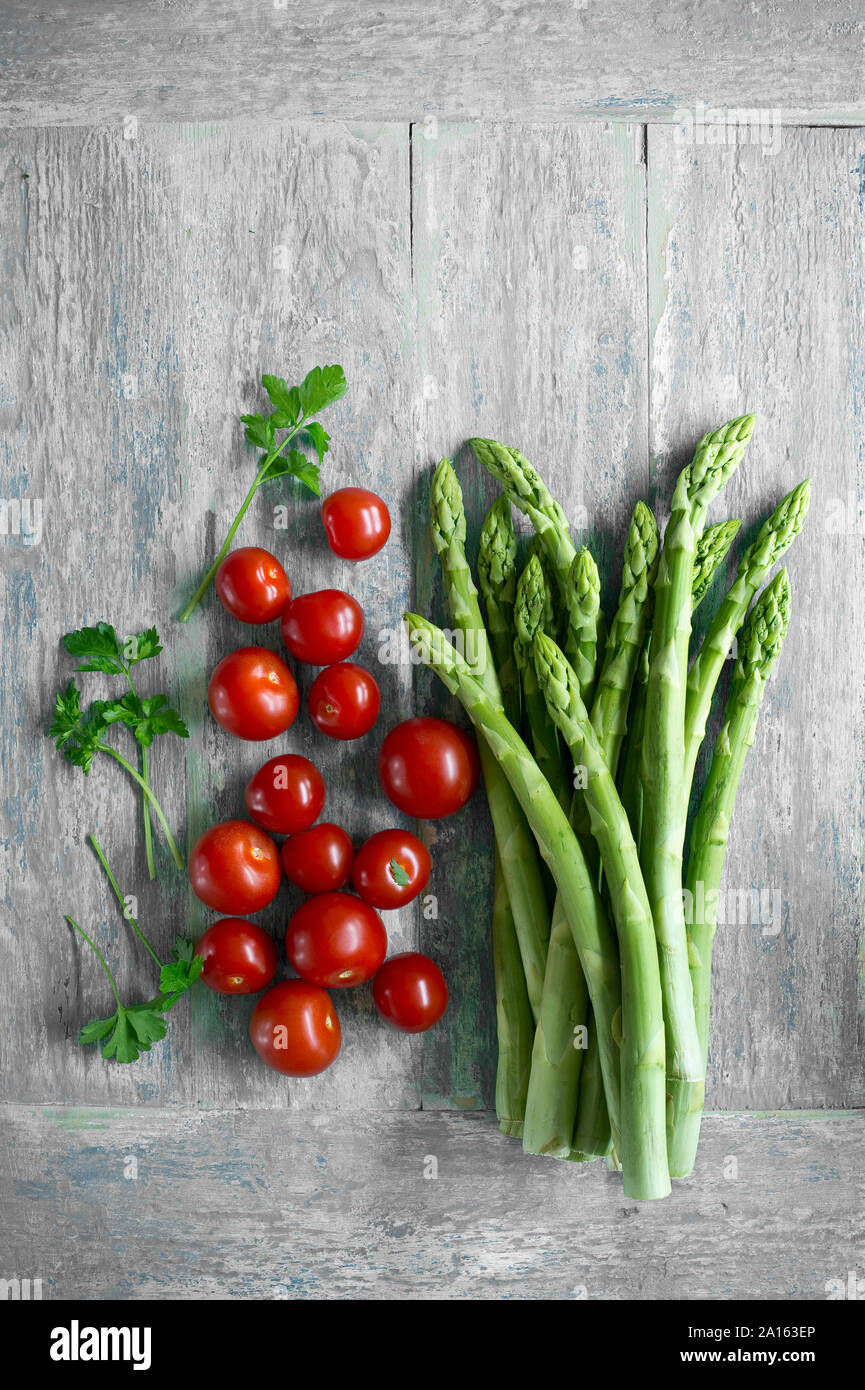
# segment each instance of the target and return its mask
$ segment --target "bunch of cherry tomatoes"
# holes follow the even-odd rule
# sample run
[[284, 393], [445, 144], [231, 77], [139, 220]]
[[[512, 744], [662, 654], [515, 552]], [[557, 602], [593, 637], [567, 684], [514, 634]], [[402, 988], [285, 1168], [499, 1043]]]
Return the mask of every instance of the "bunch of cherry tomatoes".
[[[429, 853], [417, 836], [396, 827], [372, 835], [357, 852], [343, 827], [320, 819], [326, 790], [320, 771], [304, 756], [287, 753], [266, 760], [246, 785], [246, 818], [212, 825], [197, 841], [189, 860], [190, 883], [199, 899], [221, 915], [198, 941], [204, 983], [221, 994], [263, 993], [251, 1017], [250, 1036], [258, 1055], [273, 1069], [290, 1076], [311, 1076], [326, 1069], [340, 1052], [341, 1027], [327, 990], [349, 988], [371, 980], [375, 1007], [387, 1024], [408, 1034], [427, 1030], [441, 1018], [448, 1004], [448, 989], [439, 967], [425, 955], [409, 951], [386, 960], [387, 934], [379, 911], [403, 906], [424, 891], [432, 868]], [[353, 741], [370, 731], [379, 716], [380, 692], [372, 673], [348, 659], [360, 644], [364, 627], [363, 609], [351, 595], [333, 588], [294, 597], [280, 561], [264, 549], [246, 547], [227, 554], [214, 581], [223, 607], [239, 621], [257, 626], [280, 620], [283, 643], [296, 661], [321, 668], [306, 697], [310, 718], [323, 735]], [[402, 812], [420, 818], [448, 816], [465, 804], [478, 784], [479, 768], [476, 744], [459, 727], [440, 719], [416, 718], [399, 723], [384, 739], [377, 766], [385, 794]], [[298, 687], [287, 663], [266, 647], [244, 646], [228, 654], [212, 672], [207, 699], [215, 720], [232, 735], [255, 742], [278, 738], [293, 724], [299, 709]], [[353, 562], [373, 555], [387, 542], [391, 521], [383, 499], [364, 489], [344, 488], [324, 500], [321, 514], [332, 551]], [[283, 874], [309, 896], [293, 914], [286, 930], [286, 956], [298, 977], [270, 987], [278, 965], [275, 943], [262, 928], [244, 918], [266, 907], [275, 898]], [[272, 836], [287, 836], [279, 848]]]

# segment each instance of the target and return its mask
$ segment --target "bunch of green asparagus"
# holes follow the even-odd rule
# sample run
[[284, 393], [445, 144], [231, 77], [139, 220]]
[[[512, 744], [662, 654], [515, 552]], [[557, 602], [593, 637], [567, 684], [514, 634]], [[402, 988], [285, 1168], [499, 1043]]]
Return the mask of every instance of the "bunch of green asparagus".
[[[522, 1139], [525, 1151], [578, 1162], [601, 1158], [622, 1171], [625, 1193], [636, 1200], [668, 1196], [671, 1177], [686, 1177], [694, 1167], [702, 1117], [708, 1051], [711, 956], [723, 866], [733, 806], [766, 683], [788, 628], [791, 588], [784, 568], [757, 594], [803, 525], [810, 497], [807, 479], [786, 495], [743, 553], [734, 580], [693, 657], [690, 652], [691, 619], [735, 541], [739, 521], [706, 525], [709, 508], [742, 459], [755, 421], [746, 414], [705, 435], [677, 481], [662, 543], [652, 510], [638, 500], [626, 536], [618, 608], [607, 626], [600, 606], [601, 580], [591, 551], [573, 545], [565, 512], [521, 452], [487, 439], [472, 439], [471, 449], [502, 489], [482, 524], [475, 585], [466, 553], [466, 520], [460, 486], [450, 460], [442, 459], [432, 479], [432, 540], [441, 562], [454, 642], [420, 615], [405, 615], [413, 648], [463, 706], [476, 729], [495, 839], [492, 933], [498, 1036], [496, 1107], [502, 1132]], [[716, 687], [729, 656], [736, 658], [721, 725], [685, 853], [692, 782]], [[535, 527], [524, 569], [519, 573], [513, 506]]]

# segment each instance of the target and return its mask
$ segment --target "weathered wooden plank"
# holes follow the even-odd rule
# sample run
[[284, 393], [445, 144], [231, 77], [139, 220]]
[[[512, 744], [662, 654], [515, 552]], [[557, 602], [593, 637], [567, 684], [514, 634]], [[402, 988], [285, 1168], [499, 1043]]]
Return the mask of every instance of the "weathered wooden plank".
[[[280, 482], [258, 496], [237, 539], [270, 547], [283, 557], [295, 590], [347, 586], [365, 605], [368, 626], [360, 656], [375, 667], [380, 633], [407, 604], [410, 572], [401, 502], [405, 475], [413, 463], [407, 372], [411, 358], [408, 131], [404, 128], [148, 128], [126, 141], [118, 131], [24, 133], [6, 138], [2, 158], [2, 283], [5, 302], [0, 393], [10, 494], [44, 499], [44, 533], [39, 546], [3, 540], [5, 809], [12, 823], [4, 849], [4, 896], [11, 912], [10, 965], [4, 975], [11, 1021], [3, 1036], [8, 1092], [18, 1098], [225, 1103], [400, 1106], [418, 1104], [413, 1047], [377, 1023], [367, 989], [339, 999], [346, 1044], [339, 1065], [319, 1081], [288, 1085], [257, 1063], [245, 1033], [252, 1001], [221, 1001], [201, 990], [172, 1016], [171, 1038], [133, 1068], [118, 1067], [74, 1046], [76, 1028], [108, 998], [98, 967], [72, 940], [61, 913], [71, 911], [106, 940], [124, 992], [152, 988], [146, 957], [132, 947], [83, 836], [97, 830], [124, 888], [137, 893], [141, 918], [165, 950], [179, 929], [197, 933], [209, 918], [162, 854], [163, 887], [146, 886], [134, 792], [119, 769], [96, 767], [87, 784], [41, 739], [51, 697], [73, 664], [58, 649], [62, 632], [105, 615], [124, 633], [155, 621], [168, 648], [149, 680], [174, 693], [192, 729], [191, 744], [156, 749], [153, 777], [173, 824], [192, 841], [209, 821], [243, 813], [242, 789], [252, 770], [283, 747], [313, 754], [329, 786], [326, 812], [359, 838], [396, 818], [378, 790], [374, 769], [380, 730], [349, 750], [316, 734], [304, 713], [280, 746], [241, 744], [218, 731], [205, 708], [207, 675], [226, 650], [254, 641], [280, 648], [278, 629], [254, 631], [230, 620], [212, 596], [186, 628], [175, 621], [246, 491], [255, 463], [236, 416], [258, 405], [262, 370], [297, 377], [318, 361], [340, 361], [351, 392], [326, 418], [334, 440], [326, 465], [327, 487], [368, 480], [393, 503], [394, 537], [374, 565], [351, 567], [330, 556], [314, 504]], [[413, 708], [408, 671], [378, 666], [390, 719]], [[280, 938], [293, 898], [286, 888], [260, 919]], [[395, 948], [414, 941], [414, 910], [390, 916]], [[276, 529], [275, 505], [288, 505], [287, 531]]]
[[675, 472], [702, 431], [747, 408], [759, 417], [747, 459], [713, 514], [744, 517], [736, 549], [738, 555], [777, 500], [804, 475], [814, 478], [813, 515], [788, 558], [794, 599], [791, 630], [762, 713], [756, 741], [741, 788], [726, 870], [726, 889], [764, 892], [767, 922], [737, 919], [720, 930], [715, 953], [715, 1010], [711, 1049], [711, 1103], [725, 1108], [863, 1104], [863, 1029], [856, 954], [861, 933], [861, 872], [863, 740], [860, 697], [863, 636], [863, 307], [865, 276], [863, 177], [865, 142], [861, 131], [786, 131], [771, 149], [698, 148], [678, 142], [670, 130], [650, 128], [648, 149], [652, 455], [656, 484], [666, 499]]
[[860, 0], [793, 0], [783, 6], [755, 6], [745, 0], [713, 0], [696, 8], [686, 0], [624, 8], [617, 0], [581, 0], [533, 7], [506, 0], [465, 5], [448, 0], [432, 9], [422, 0], [401, 0], [379, 8], [326, 0], [300, 8], [283, 0], [261, 0], [252, 8], [239, 0], [188, 0], [180, 7], [147, 0], [131, 8], [114, 0], [46, 0], [37, 10], [26, 0], [6, 0], [0, 30], [4, 85], [0, 117], [5, 124], [114, 123], [132, 115], [151, 120], [207, 120], [239, 117], [419, 120], [428, 114], [443, 119], [566, 119], [576, 115], [669, 121], [701, 100], [711, 107], [778, 109], [786, 121], [860, 121], [865, 110], [862, 68], [863, 9]]
[[623, 1198], [620, 1177], [597, 1164], [575, 1165], [524, 1156], [518, 1143], [500, 1136], [489, 1113], [467, 1116], [439, 1113], [303, 1115], [280, 1111], [77, 1110], [4, 1107], [3, 1126], [7, 1139], [0, 1183], [3, 1276], [42, 1278], [44, 1298], [107, 1299], [457, 1299], [823, 1300], [850, 1275], [864, 1278], [861, 1158], [865, 1120], [850, 1115], [710, 1116], [696, 1172], [664, 1202], [640, 1205]]
[[[617, 126], [476, 125], [413, 129], [414, 250], [418, 375], [422, 391], [416, 423], [417, 467], [427, 469], [444, 453], [456, 457], [470, 521], [469, 552], [473, 559], [484, 510], [496, 489], [464, 443], [473, 435], [488, 435], [519, 446], [544, 474], [572, 518], [575, 538], [591, 542], [612, 591], [630, 505], [647, 488], [644, 174], [642, 129]], [[489, 943], [491, 853], [486, 816], [473, 820], [470, 839], [461, 817], [435, 827], [449, 865], [439, 903], [452, 932], [435, 943], [454, 979], [461, 981], [462, 1018], [426, 1048], [425, 1104], [489, 1104], [492, 1060]], [[445, 616], [436, 560], [430, 550], [426, 506], [427, 474], [419, 484], [418, 601], [422, 611]], [[416, 682], [422, 706], [450, 712], [454, 706], [428, 672], [419, 671]], [[477, 1077], [479, 1021], [488, 1061]], [[431, 935], [421, 922], [422, 940]]]
[[[41, 740], [48, 698], [70, 668], [57, 646], [65, 629], [106, 612], [123, 630], [156, 620], [170, 644], [151, 679], [176, 693], [193, 730], [185, 786], [168, 748], [156, 752], [154, 777], [172, 821], [194, 836], [207, 820], [237, 812], [243, 783], [263, 754], [224, 739], [204, 712], [205, 675], [228, 646], [247, 639], [212, 603], [187, 631], [170, 622], [244, 492], [251, 461], [235, 423], [264, 368], [302, 371], [314, 359], [343, 360], [353, 392], [333, 413], [333, 483], [367, 477], [394, 502], [395, 535], [380, 567], [348, 570], [323, 557], [312, 507], [280, 491], [260, 497], [241, 534], [286, 552], [296, 589], [345, 582], [369, 607], [368, 660], [411, 594], [414, 559], [419, 606], [434, 607], [433, 560], [424, 544], [428, 465], [479, 430], [511, 438], [541, 465], [596, 546], [610, 577], [630, 502], [647, 491], [644, 191], [641, 132], [612, 127], [414, 127], [413, 289], [409, 283], [409, 149], [406, 129], [218, 127], [11, 134], [2, 145], [0, 391], [8, 495], [42, 501], [41, 539], [3, 538], [5, 838], [3, 896], [10, 915], [9, 1026], [2, 1041], [9, 1094], [21, 1100], [371, 1107], [427, 1105], [487, 1105], [492, 1064], [487, 923], [490, 860], [481, 804], [437, 829], [438, 923], [421, 923], [422, 943], [450, 969], [455, 1001], [446, 1023], [425, 1041], [398, 1039], [375, 1025], [366, 991], [341, 999], [347, 1049], [338, 1069], [315, 1083], [289, 1088], [257, 1066], [244, 1037], [249, 1005], [198, 998], [191, 1028], [178, 1010], [171, 1039], [133, 1070], [109, 1067], [71, 1042], [86, 1010], [101, 1008], [103, 982], [61, 926], [65, 909], [104, 932], [125, 991], [148, 989], [147, 962], [131, 951], [83, 837], [98, 829], [126, 888], [142, 884], [137, 804], [130, 788], [102, 769], [85, 785]], [[696, 433], [725, 414], [757, 400], [761, 431], [728, 502], [751, 526], [802, 472], [815, 474], [818, 510], [791, 558], [794, 585], [807, 575], [810, 613], [834, 613], [836, 627], [798, 612], [744, 785], [727, 884], [781, 891], [782, 932], [740, 927], [719, 941], [713, 1104], [861, 1104], [861, 1018], [856, 988], [862, 752], [857, 701], [861, 607], [834, 579], [838, 560], [855, 581], [861, 561], [861, 134], [783, 132], [775, 149], [689, 148], [671, 132], [650, 132], [649, 250], [653, 456], [663, 490]], [[316, 742], [332, 790], [327, 812], [361, 834], [396, 818], [374, 791], [374, 740], [348, 768], [342, 750]], [[162, 946], [207, 918], [170, 886], [139, 889], [141, 914]], [[475, 529], [491, 491], [464, 453], [458, 458]], [[390, 710], [414, 708], [407, 669], [382, 673]], [[807, 709], [817, 730], [831, 710], [832, 745], [795, 737]], [[415, 942], [416, 914], [395, 920], [394, 947]], [[291, 900], [286, 894], [262, 919], [279, 934]], [[289, 501], [289, 534], [272, 534], [275, 502]], [[419, 704], [439, 699], [421, 674]]]

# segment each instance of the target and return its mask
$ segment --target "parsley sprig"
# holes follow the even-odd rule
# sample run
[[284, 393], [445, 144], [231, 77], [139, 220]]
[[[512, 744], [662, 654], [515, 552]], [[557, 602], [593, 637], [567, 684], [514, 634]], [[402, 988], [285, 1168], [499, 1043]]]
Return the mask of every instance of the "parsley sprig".
[[[170, 732], [185, 739], [190, 734], [180, 714], [169, 705], [166, 695], [140, 696], [131, 674], [131, 668], [140, 662], [157, 656], [162, 650], [156, 629], [152, 627], [121, 641], [110, 624], [101, 621], [94, 627], [85, 627], [66, 634], [63, 639], [67, 651], [81, 660], [75, 672], [97, 672], [123, 676], [130, 689], [118, 700], [94, 700], [85, 716], [81, 708], [81, 694], [74, 681], [56, 695], [53, 721], [48, 732], [64, 757], [88, 775], [96, 752], [107, 753], [122, 765], [137, 782], [142, 791], [146, 856], [151, 879], [156, 877], [149, 810], [151, 805], [162, 826], [175, 864], [183, 870], [184, 864], [163, 812], [150, 785], [147, 752], [156, 737]], [[103, 738], [107, 730], [118, 722], [131, 730], [139, 748], [139, 771]]]
[[[259, 487], [277, 477], [288, 475], [295, 477], [316, 496], [322, 496], [319, 481], [320, 467], [328, 450], [331, 437], [314, 417], [345, 394], [347, 386], [342, 366], [326, 365], [311, 370], [299, 386], [288, 387], [284, 379], [266, 373], [262, 378], [262, 384], [274, 408], [267, 414], [258, 413], [241, 416], [247, 441], [263, 451], [256, 476], [230, 528], [218, 555], [179, 617], [180, 622], [187, 622], [209, 587], [229, 549], [239, 525]], [[292, 441], [310, 448], [319, 460], [317, 464], [299, 448], [293, 447], [284, 452]]]
[[203, 963], [190, 940], [178, 936], [168, 962], [163, 962], [128, 908], [98, 841], [91, 834], [90, 841], [105, 871], [124, 916], [159, 967], [159, 991], [152, 999], [124, 1006], [114, 977], [104, 957], [88, 933], [68, 913], [65, 919], [86, 941], [97, 958], [110, 983], [117, 1007], [110, 1016], [93, 1020], [80, 1029], [78, 1041], [83, 1045], [102, 1043], [102, 1056], [107, 1059], [114, 1058], [121, 1063], [131, 1063], [167, 1034], [165, 1016], [200, 976]]

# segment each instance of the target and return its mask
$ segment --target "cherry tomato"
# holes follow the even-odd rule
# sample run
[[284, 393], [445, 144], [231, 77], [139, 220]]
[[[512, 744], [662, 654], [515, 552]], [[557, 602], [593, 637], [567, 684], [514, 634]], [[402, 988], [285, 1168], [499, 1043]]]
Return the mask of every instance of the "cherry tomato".
[[376, 976], [373, 986], [373, 1000], [378, 1013], [389, 1025], [402, 1032], [413, 1033], [423, 1032], [433, 1026], [446, 1011], [449, 997], [447, 986], [440, 969], [429, 957], [417, 952], [405, 952], [386, 961]]
[[292, 979], [278, 984], [266, 992], [258, 1002], [250, 1019], [250, 1038], [257, 1053], [268, 1066], [285, 1075], [300, 1077], [316, 1075], [331, 1065], [340, 1051], [341, 1033], [338, 1017], [326, 990], [301, 980]]
[[309, 898], [295, 911], [287, 927], [286, 950], [289, 961], [300, 976], [311, 983], [332, 988], [346, 988], [363, 983], [374, 975], [384, 960], [387, 947], [387, 935], [381, 919], [370, 905], [345, 892], [328, 892]]
[[335, 589], [328, 589], [297, 596], [289, 602], [283, 613], [281, 627], [283, 641], [291, 654], [298, 660], [314, 666], [322, 666], [344, 660], [356, 650], [362, 638], [364, 626], [363, 610], [357, 600], [345, 592]]
[[477, 787], [480, 767], [476, 743], [468, 734], [451, 722], [429, 717], [415, 717], [395, 726], [385, 737], [378, 759], [378, 775], [386, 795], [399, 810], [418, 818], [436, 818], [448, 816], [461, 809]]
[[355, 487], [346, 487], [331, 494], [322, 504], [321, 513], [331, 550], [341, 558], [353, 561], [365, 559], [378, 552], [385, 544], [390, 534], [391, 524], [389, 512], [383, 500], [373, 492]]
[[259, 768], [246, 786], [244, 797], [247, 809], [251, 818], [273, 834], [292, 834], [306, 830], [320, 816], [325, 800], [325, 786], [322, 776], [313, 763], [301, 755], [285, 754], [271, 759]]
[[204, 984], [217, 993], [234, 995], [256, 993], [270, 984], [276, 971], [278, 958], [275, 943], [260, 926], [240, 918], [230, 917], [212, 923], [199, 940], [196, 951], [204, 960], [201, 978]]
[[240, 648], [227, 655], [215, 668], [208, 687], [208, 702], [214, 718], [227, 731], [248, 741], [263, 741], [280, 735], [292, 724], [298, 711], [299, 697], [294, 677], [281, 658], [265, 648], [252, 646]]
[[332, 738], [350, 740], [360, 737], [372, 728], [378, 716], [380, 704], [380, 692], [376, 681], [365, 668], [350, 662], [341, 662], [325, 668], [315, 679], [308, 695], [308, 706], [311, 717], [319, 730]]
[[285, 572], [278, 560], [266, 550], [254, 547], [244, 547], [229, 553], [218, 569], [215, 579], [215, 586], [219, 599], [230, 614], [242, 622], [257, 625], [265, 624], [278, 618], [291, 597], [291, 587]]
[[354, 847], [348, 834], [335, 823], [322, 822], [309, 829], [289, 837], [282, 845], [281, 856], [283, 869], [288, 879], [306, 893], [313, 894], [338, 890], [346, 884], [350, 876], [354, 859]]
[[189, 859], [189, 875], [192, 888], [198, 898], [216, 912], [241, 916], [253, 913], [268, 905], [276, 895], [281, 879], [279, 856], [275, 843], [259, 827], [243, 820], [230, 820], [212, 826], [202, 834], [194, 846]]
[[426, 848], [416, 836], [400, 829], [388, 829], [373, 835], [366, 841], [357, 854], [352, 874], [353, 885], [359, 896], [377, 908], [396, 908], [413, 900], [422, 890], [428, 881], [431, 868], [430, 856]]

